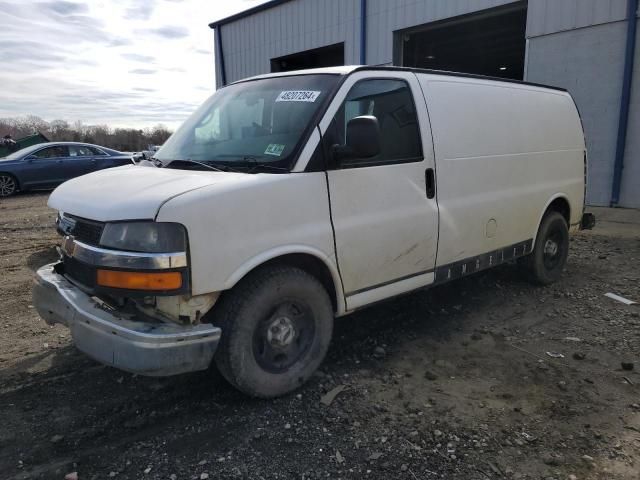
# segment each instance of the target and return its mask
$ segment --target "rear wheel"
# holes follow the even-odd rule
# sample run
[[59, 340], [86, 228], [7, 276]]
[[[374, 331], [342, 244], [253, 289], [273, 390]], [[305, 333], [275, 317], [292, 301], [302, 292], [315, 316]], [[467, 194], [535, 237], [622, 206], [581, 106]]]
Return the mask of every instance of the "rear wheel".
[[234, 386], [248, 395], [265, 398], [280, 396], [293, 391], [309, 379], [325, 357], [332, 334], [333, 320], [333, 310], [331, 301], [324, 287], [316, 278], [304, 271], [294, 267], [282, 266], [261, 269], [251, 274], [224, 296], [214, 310], [214, 323], [222, 328], [222, 337], [215, 357], [216, 365], [224, 377]]
[[16, 193], [17, 189], [17, 181], [12, 175], [0, 173], [0, 197], [7, 197], [12, 195]]
[[544, 217], [539, 228], [533, 252], [532, 254], [525, 258], [523, 262], [528, 271], [531, 278], [535, 283], [542, 285], [548, 285], [558, 280], [566, 263], [568, 254], [569, 242], [568, 226], [565, 219], [560, 213], [552, 211], [547, 213]]

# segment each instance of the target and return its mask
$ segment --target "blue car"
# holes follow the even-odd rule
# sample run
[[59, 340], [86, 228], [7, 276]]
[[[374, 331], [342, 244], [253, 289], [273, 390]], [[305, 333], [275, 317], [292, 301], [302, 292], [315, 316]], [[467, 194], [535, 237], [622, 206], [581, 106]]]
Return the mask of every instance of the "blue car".
[[132, 163], [132, 155], [92, 144], [68, 142], [50, 142], [35, 145], [20, 150], [0, 159], [0, 197], [7, 197], [19, 191], [42, 189], [51, 189], [67, 180], [98, 170], [124, 165]]

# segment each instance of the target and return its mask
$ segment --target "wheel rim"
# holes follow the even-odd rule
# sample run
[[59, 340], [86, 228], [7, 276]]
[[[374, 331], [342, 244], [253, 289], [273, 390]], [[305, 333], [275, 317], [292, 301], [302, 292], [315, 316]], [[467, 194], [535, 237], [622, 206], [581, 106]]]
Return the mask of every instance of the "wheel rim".
[[257, 326], [253, 340], [253, 354], [259, 366], [270, 373], [282, 373], [288, 370], [306, 354], [312, 344], [315, 333], [315, 324], [312, 312], [306, 303], [298, 300], [285, 300], [277, 305]]
[[547, 237], [544, 244], [543, 255], [543, 259], [544, 265], [547, 270], [554, 270], [560, 265], [564, 256], [565, 245], [564, 245], [562, 232], [558, 229], [554, 229]]
[[12, 194], [15, 192], [16, 186], [15, 180], [9, 176], [4, 175], [0, 177], [0, 196], [4, 197]]

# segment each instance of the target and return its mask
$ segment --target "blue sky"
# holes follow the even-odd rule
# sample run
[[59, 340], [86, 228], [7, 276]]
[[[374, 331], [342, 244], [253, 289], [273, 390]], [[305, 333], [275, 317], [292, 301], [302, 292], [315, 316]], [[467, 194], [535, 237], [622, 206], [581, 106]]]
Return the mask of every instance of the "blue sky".
[[265, 2], [264, 0], [0, 0], [0, 117], [12, 117], [30, 114], [39, 116], [46, 120], [61, 119], [71, 121], [80, 120], [85, 123], [127, 127], [147, 127], [161, 122], [174, 129], [214, 91], [214, 35], [207, 23]]

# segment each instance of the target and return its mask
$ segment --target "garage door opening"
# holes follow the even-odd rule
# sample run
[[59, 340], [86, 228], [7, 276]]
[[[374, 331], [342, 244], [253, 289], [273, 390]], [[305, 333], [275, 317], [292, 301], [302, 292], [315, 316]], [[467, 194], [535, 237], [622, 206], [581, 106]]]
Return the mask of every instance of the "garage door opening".
[[394, 36], [394, 64], [403, 66], [453, 71], [522, 80], [524, 75], [524, 64], [526, 44], [526, 26], [527, 6], [526, 2], [519, 2], [514, 5], [494, 9], [396, 32]]
[[277, 58], [271, 59], [271, 72], [282, 72], [323, 67], [340, 66], [344, 65], [344, 43], [341, 43], [305, 51]]

